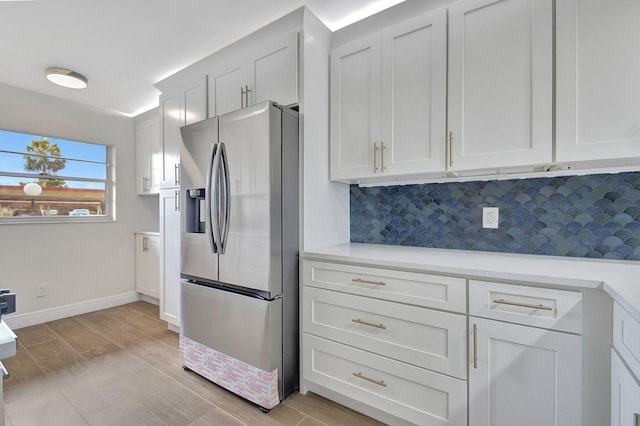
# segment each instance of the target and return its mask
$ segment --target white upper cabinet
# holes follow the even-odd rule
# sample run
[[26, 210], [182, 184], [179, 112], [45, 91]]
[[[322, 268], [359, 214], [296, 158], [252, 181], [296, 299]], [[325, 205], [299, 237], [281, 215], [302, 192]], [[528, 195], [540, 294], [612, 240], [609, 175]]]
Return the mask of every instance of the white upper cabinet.
[[380, 130], [381, 77], [380, 72], [380, 50], [381, 42], [379, 33], [333, 50], [331, 54], [330, 86], [330, 118], [331, 122], [330, 149], [331, 162], [330, 175], [331, 180], [352, 179], [372, 176], [380, 172], [377, 159], [379, 154]]
[[252, 105], [261, 101], [271, 100], [283, 105], [298, 104], [298, 33], [296, 32], [270, 42], [246, 55], [239, 56], [233, 60], [223, 64], [215, 65], [208, 74], [209, 87], [208, 92], [209, 117], [216, 116]]
[[465, 0], [451, 4], [449, 11], [449, 106], [448, 113], [449, 147], [448, 170], [454, 170], [499, 168], [550, 163], [552, 156], [553, 8], [552, 0]]
[[162, 123], [162, 180], [159, 188], [170, 188], [179, 186], [179, 171], [181, 138], [180, 127], [205, 119], [207, 115], [206, 89], [207, 85], [206, 76], [202, 75], [187, 81], [182, 81], [179, 90], [171, 91], [164, 91], [160, 98], [160, 115]]
[[562, 162], [584, 160], [619, 159], [640, 156], [640, 55], [637, 50], [640, 37], [640, 3], [636, 0], [564, 0], [556, 2], [556, 77], [556, 161]]
[[410, 20], [382, 32], [382, 103], [381, 140], [385, 148], [381, 153], [383, 172], [393, 175], [441, 171], [445, 170], [446, 97], [446, 10], [442, 9], [425, 16]]
[[158, 116], [141, 122], [136, 125], [136, 191], [138, 195], [149, 194], [157, 194], [161, 172], [159, 163], [161, 154]]
[[331, 180], [352, 180], [440, 171], [444, 171], [445, 144], [446, 80], [446, 10], [441, 9], [386, 29], [381, 32], [334, 49], [331, 53]]

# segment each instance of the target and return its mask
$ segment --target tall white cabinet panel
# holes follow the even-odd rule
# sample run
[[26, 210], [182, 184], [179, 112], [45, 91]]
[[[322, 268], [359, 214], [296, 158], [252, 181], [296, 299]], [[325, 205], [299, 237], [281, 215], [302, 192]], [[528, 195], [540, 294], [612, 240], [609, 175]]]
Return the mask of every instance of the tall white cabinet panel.
[[331, 117], [330, 178], [335, 180], [365, 177], [380, 173], [377, 160], [380, 148], [380, 110], [381, 94], [380, 53], [381, 41], [379, 33], [332, 50], [330, 77], [331, 81], [330, 112]]
[[157, 194], [158, 192], [161, 172], [159, 162], [159, 156], [161, 155], [160, 146], [159, 119], [157, 117], [141, 122], [136, 125], [136, 191], [138, 195], [151, 194]]
[[146, 234], [140, 233], [135, 235], [136, 253], [136, 291], [154, 298], [159, 298], [160, 257], [160, 245], [159, 236], [154, 234]]
[[577, 335], [478, 318], [470, 317], [469, 398], [469, 426], [538, 426], [542, 425], [581, 426], [581, 377], [582, 373], [581, 352], [582, 338]]
[[637, 48], [637, 42], [640, 38], [640, 3], [636, 0], [564, 0], [557, 2], [556, 23], [556, 89], [557, 120], [556, 131], [556, 161], [592, 160], [635, 157], [640, 156], [640, 58]]
[[394, 175], [440, 171], [445, 170], [446, 99], [446, 10], [442, 9], [424, 16], [407, 21], [382, 32], [382, 109], [381, 132], [381, 172]]
[[552, 54], [553, 12], [551, 0], [466, 0], [451, 4], [449, 11], [449, 151], [448, 165], [450, 170], [498, 168], [548, 163], [552, 160]]
[[159, 299], [160, 305], [160, 318], [171, 325], [180, 327], [180, 259], [181, 255], [180, 246], [180, 195], [178, 189], [160, 190], [160, 239], [162, 254], [160, 295]]

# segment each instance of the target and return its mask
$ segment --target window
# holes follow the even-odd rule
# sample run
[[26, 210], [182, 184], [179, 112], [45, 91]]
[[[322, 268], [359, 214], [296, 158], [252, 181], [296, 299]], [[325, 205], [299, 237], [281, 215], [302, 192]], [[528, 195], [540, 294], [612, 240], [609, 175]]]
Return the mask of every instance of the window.
[[0, 223], [20, 221], [54, 221], [65, 220], [72, 221], [103, 220], [113, 218], [113, 204], [111, 200], [113, 178], [108, 160], [112, 154], [112, 148], [107, 146], [0, 130]]

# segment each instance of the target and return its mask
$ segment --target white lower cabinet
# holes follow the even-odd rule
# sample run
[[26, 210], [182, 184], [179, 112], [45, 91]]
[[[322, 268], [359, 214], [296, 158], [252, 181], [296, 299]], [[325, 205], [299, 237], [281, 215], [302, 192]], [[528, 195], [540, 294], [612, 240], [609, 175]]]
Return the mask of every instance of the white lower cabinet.
[[136, 255], [136, 292], [155, 298], [159, 298], [160, 264], [160, 246], [159, 235], [155, 234], [135, 233]]
[[[303, 393], [308, 389], [328, 397], [338, 394], [349, 399], [341, 402], [380, 420], [393, 424], [413, 424], [433, 426], [450, 425], [462, 426], [467, 424], [466, 339], [466, 279], [449, 277], [368, 266], [325, 262], [303, 261], [302, 354]], [[447, 312], [430, 308], [432, 306], [452, 310]]]
[[560, 332], [478, 318], [470, 317], [469, 398], [469, 426], [552, 426], [581, 426], [581, 407], [582, 343], [581, 336]]
[[623, 308], [618, 303], [614, 303], [613, 320], [613, 348], [611, 352], [611, 426], [640, 426], [640, 323]]

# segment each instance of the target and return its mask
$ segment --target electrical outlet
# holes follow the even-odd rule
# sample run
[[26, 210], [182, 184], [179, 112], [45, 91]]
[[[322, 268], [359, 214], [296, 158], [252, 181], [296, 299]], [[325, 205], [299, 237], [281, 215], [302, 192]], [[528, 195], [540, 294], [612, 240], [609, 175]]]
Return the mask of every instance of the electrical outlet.
[[45, 283], [41, 283], [36, 285], [36, 296], [39, 297], [43, 297], [47, 295], [47, 284]]
[[483, 207], [482, 228], [490, 228], [497, 229], [499, 224], [499, 207]]

